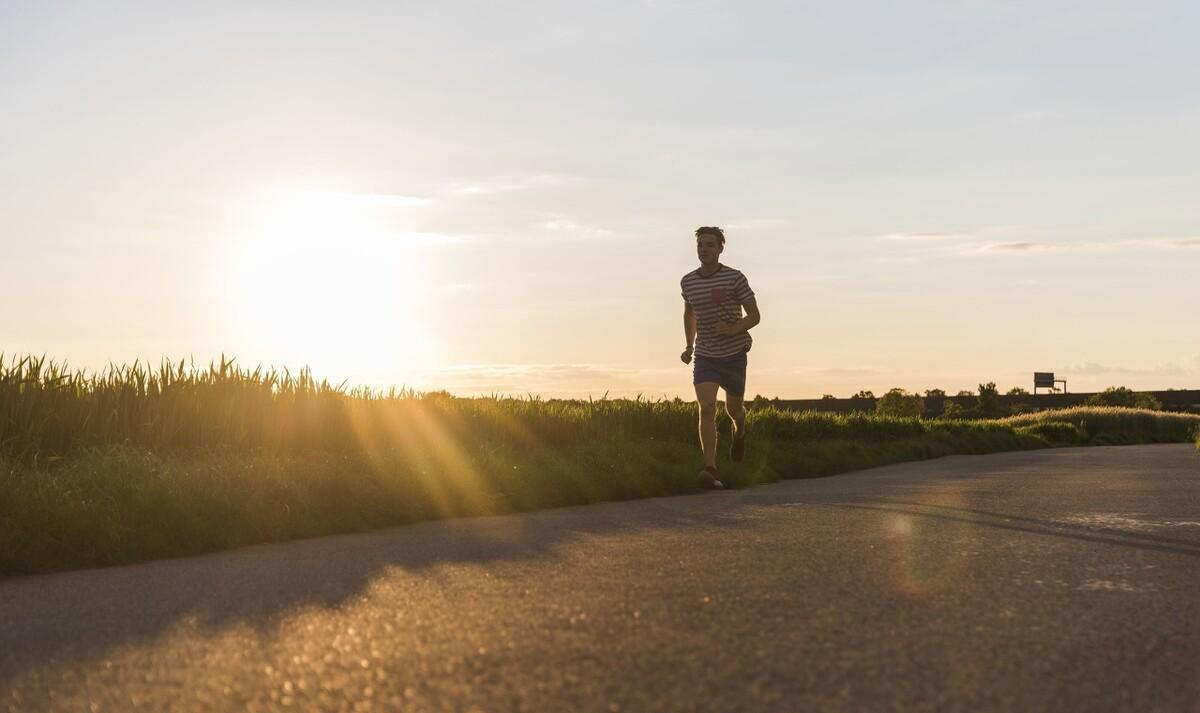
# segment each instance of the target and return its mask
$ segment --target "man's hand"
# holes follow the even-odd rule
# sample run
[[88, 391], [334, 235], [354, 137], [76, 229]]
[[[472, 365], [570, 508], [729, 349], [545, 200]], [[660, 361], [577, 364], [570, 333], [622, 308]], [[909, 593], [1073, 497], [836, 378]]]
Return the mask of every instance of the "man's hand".
[[684, 364], [688, 364], [691, 362], [693, 351], [693, 347], [687, 346], [680, 356], [681, 360]]

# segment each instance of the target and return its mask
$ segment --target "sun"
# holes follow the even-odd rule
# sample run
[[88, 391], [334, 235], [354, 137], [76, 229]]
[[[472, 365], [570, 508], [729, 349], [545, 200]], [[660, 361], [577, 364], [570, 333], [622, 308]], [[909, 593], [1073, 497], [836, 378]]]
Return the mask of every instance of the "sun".
[[389, 218], [409, 199], [309, 190], [273, 190], [263, 197], [235, 250], [232, 294], [234, 311], [244, 340], [253, 345], [254, 351], [291, 368], [307, 365], [320, 374], [368, 380], [378, 385], [403, 384], [407, 372], [432, 356], [428, 330], [422, 315], [427, 292], [416, 251], [404, 241], [405, 234], [390, 227]]

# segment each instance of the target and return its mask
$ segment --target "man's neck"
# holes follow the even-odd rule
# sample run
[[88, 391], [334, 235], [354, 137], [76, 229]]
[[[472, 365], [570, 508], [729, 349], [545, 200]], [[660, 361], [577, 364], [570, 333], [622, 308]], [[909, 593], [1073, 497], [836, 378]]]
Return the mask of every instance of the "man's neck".
[[718, 261], [711, 266], [706, 265], [702, 263], [698, 271], [701, 276], [708, 276], [714, 274], [721, 269], [721, 265]]

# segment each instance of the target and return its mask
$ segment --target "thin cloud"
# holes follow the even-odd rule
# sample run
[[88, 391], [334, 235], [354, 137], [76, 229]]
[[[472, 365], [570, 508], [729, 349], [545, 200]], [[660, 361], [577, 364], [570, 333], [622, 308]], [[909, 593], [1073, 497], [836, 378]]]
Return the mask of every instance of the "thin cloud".
[[878, 236], [878, 240], [886, 241], [907, 242], [928, 242], [959, 241], [968, 239], [973, 237], [967, 234], [955, 233], [935, 233], [895, 233]]
[[1184, 248], [1191, 248], [1200, 247], [1200, 237], [1192, 237], [1190, 238], [1171, 238], [1157, 239], [1149, 242], [1165, 247]]
[[466, 195], [489, 194], [510, 192], [523, 190], [525, 186], [517, 184], [473, 184], [451, 190], [453, 193]]
[[1030, 242], [1014, 242], [1012, 243], [1004, 243], [988, 245], [983, 248], [984, 251], [1007, 252], [1019, 252], [1040, 251], [1050, 249], [1046, 244]]
[[1165, 249], [1183, 249], [1200, 247], [1200, 238], [1151, 238], [1102, 241], [1046, 242], [1023, 241], [1003, 243], [992, 243], [979, 247], [976, 252], [985, 253], [1057, 252], [1090, 252], [1097, 253]]
[[787, 227], [792, 224], [792, 220], [780, 218], [751, 218], [728, 223], [724, 226], [726, 230], [740, 230], [744, 231], [767, 230], [775, 228]]
[[479, 242], [479, 236], [458, 235], [430, 232], [407, 232], [392, 233], [394, 239], [413, 247], [427, 247], [468, 244]]
[[490, 181], [466, 181], [451, 183], [447, 189], [449, 193], [460, 195], [484, 195], [502, 193], [506, 193], [561, 186], [580, 179], [576, 176], [564, 174], [540, 173], [536, 174], [510, 176]]
[[300, 201], [318, 205], [329, 205], [366, 206], [384, 208], [407, 208], [424, 206], [433, 203], [433, 199], [426, 197], [394, 193], [339, 191], [275, 186], [267, 190], [266, 194], [270, 199], [293, 202]]
[[1200, 367], [1200, 357], [1196, 357], [1190, 365], [1182, 362], [1167, 362], [1149, 367], [1132, 367], [1117, 365], [1111, 365], [1093, 362], [1085, 362], [1068, 366], [1054, 373], [1070, 376], [1098, 376], [1102, 375], [1125, 376], [1161, 376], [1180, 375], [1192, 373]]
[[349, 198], [369, 205], [383, 207], [415, 207], [428, 205], [434, 203], [433, 199], [424, 197], [398, 194], [374, 193], [353, 193], [345, 195]]
[[582, 225], [560, 216], [556, 216], [548, 220], [544, 221], [541, 227], [545, 230], [563, 236], [569, 236], [573, 238], [582, 240], [603, 239], [613, 236], [613, 231], [599, 227]]
[[807, 368], [795, 369], [792, 373], [818, 376], [833, 377], [849, 377], [872, 376], [888, 373], [888, 370], [872, 367], [825, 367], [823, 368]]

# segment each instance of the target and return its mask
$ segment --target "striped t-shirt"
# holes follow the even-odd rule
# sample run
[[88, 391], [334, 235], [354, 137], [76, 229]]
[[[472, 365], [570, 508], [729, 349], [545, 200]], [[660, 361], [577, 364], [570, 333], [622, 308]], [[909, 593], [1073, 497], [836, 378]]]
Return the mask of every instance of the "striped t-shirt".
[[746, 278], [739, 270], [721, 264], [716, 272], [707, 276], [701, 275], [698, 269], [688, 273], [680, 280], [683, 299], [691, 306], [696, 317], [697, 327], [695, 354], [707, 357], [726, 357], [750, 350], [752, 342], [749, 332], [742, 332], [730, 337], [720, 335], [717, 330], [719, 324], [736, 322], [743, 316], [742, 305], [755, 297]]

